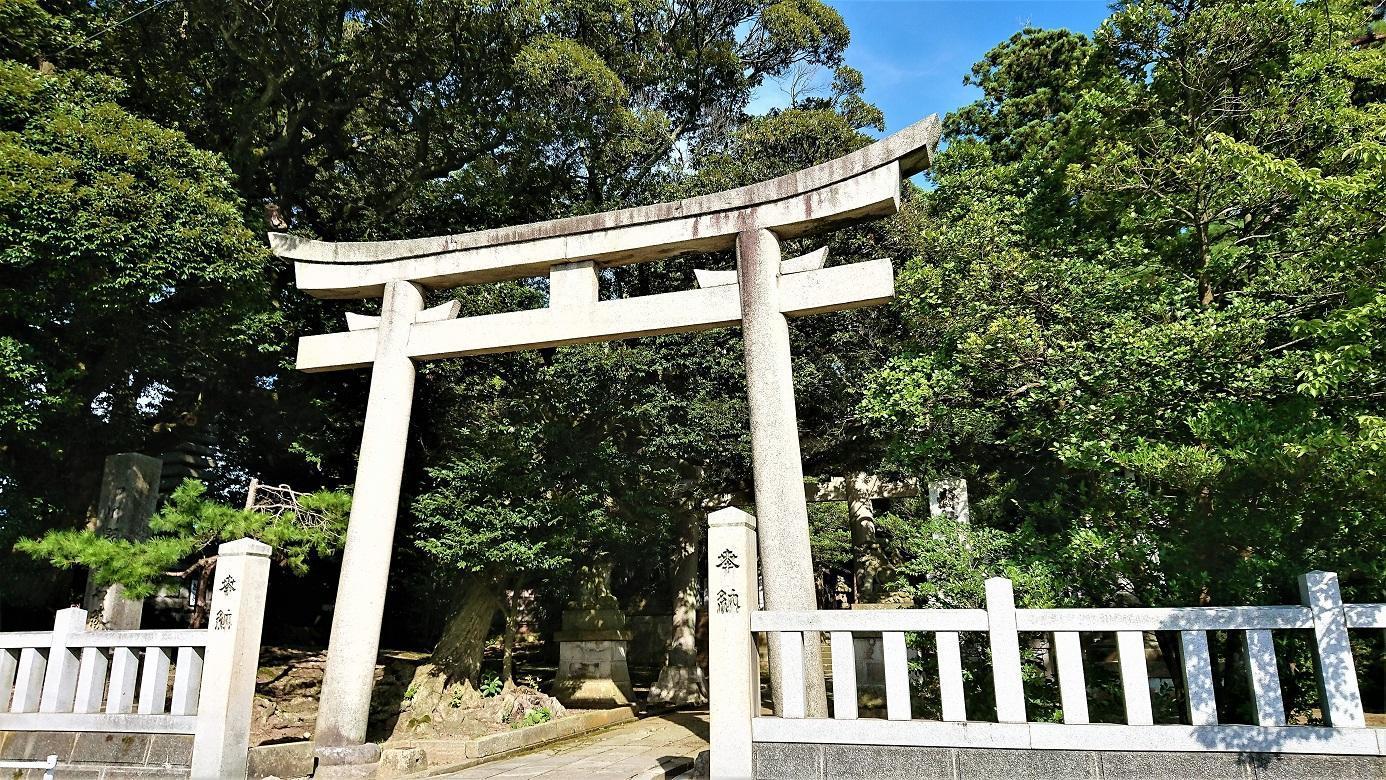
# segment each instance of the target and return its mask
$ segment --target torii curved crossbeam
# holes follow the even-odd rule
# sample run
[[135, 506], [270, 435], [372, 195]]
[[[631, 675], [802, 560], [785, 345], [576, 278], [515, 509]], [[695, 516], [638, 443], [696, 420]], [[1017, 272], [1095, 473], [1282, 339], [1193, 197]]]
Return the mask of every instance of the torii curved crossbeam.
[[898, 210], [900, 180], [926, 169], [942, 128], [936, 114], [848, 155], [780, 177], [747, 186], [683, 200], [463, 234], [414, 239], [360, 242], [324, 242], [271, 232], [271, 246], [277, 255], [294, 260], [297, 287], [320, 298], [379, 298], [387, 281], [407, 280], [435, 289], [547, 274], [552, 265], [589, 260], [607, 266], [659, 259], [685, 252], [731, 249], [738, 233], [749, 228], [769, 228], [784, 240], [825, 228], [888, 215]]

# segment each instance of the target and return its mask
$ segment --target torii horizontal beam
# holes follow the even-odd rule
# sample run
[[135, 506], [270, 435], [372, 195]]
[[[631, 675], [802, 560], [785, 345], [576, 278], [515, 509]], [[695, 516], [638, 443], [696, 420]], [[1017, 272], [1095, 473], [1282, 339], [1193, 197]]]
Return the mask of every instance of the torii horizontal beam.
[[[418, 320], [410, 330], [405, 355], [411, 359], [422, 360], [496, 353], [682, 332], [693, 332], [740, 324], [741, 313], [739, 284], [598, 302], [594, 292], [588, 301], [570, 301], [555, 297], [549, 308], [429, 321]], [[780, 276], [780, 312], [791, 317], [875, 305], [892, 299], [894, 292], [891, 261], [884, 259]], [[372, 327], [350, 331], [300, 337], [296, 368], [304, 371], [317, 372], [368, 366], [375, 360], [379, 330]]]

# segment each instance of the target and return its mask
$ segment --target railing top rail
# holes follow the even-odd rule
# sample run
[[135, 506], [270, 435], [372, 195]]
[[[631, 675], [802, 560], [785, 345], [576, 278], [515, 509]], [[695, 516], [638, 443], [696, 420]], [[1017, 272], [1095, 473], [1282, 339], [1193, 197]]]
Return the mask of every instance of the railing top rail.
[[1386, 628], [1386, 604], [1378, 603], [1370, 604], [1348, 604], [1343, 607], [1348, 628]]
[[[202, 647], [208, 644], [208, 633], [206, 629], [142, 629], [138, 630], [100, 631], [88, 631], [71, 635], [68, 640], [68, 647]], [[53, 631], [29, 631], [0, 633], [0, 649], [49, 648], [53, 642]]]
[[988, 625], [987, 611], [980, 609], [900, 609], [894, 610], [777, 611], [752, 611], [750, 617], [752, 631], [987, 631]]
[[1017, 629], [1021, 631], [1088, 631], [1235, 630], [1276, 629], [1312, 629], [1312, 613], [1306, 606], [1242, 606], [1236, 607], [1147, 608], [1085, 608], [1016, 610]]
[[208, 629], [141, 629], [132, 630], [91, 631], [73, 636], [68, 643], [72, 647], [205, 647], [208, 642]]
[[[1077, 608], [1016, 610], [1016, 628], [1021, 631], [1047, 632], [1058, 631], [1102, 632], [1116, 631], [1215, 630], [1276, 630], [1313, 628], [1312, 613], [1308, 606], [1267, 606], [1160, 608]], [[751, 615], [752, 631], [987, 631], [989, 626], [986, 611], [981, 609], [885, 609], [877, 610], [777, 611], [753, 611]], [[1386, 604], [1355, 604], [1343, 606], [1349, 628], [1386, 628]]]
[[46, 648], [52, 645], [53, 631], [27, 631], [25, 632], [14, 632], [0, 633], [0, 649]]
[[197, 734], [196, 715], [113, 713], [30, 712], [24, 713], [0, 712], [0, 730], [12, 731], [81, 732], [176, 734]]

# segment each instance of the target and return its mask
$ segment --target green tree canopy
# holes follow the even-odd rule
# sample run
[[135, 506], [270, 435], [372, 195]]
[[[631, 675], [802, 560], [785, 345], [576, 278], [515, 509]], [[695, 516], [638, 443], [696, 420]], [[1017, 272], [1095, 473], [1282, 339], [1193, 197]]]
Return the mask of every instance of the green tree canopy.
[[283, 342], [281, 319], [268, 301], [267, 251], [246, 226], [227, 169], [216, 155], [195, 148], [180, 134], [133, 115], [118, 105], [123, 89], [115, 80], [74, 70], [48, 74], [14, 61], [0, 61], [0, 265], [5, 281], [0, 290], [0, 541], [3, 550], [23, 531], [84, 523], [105, 455], [143, 447], [163, 429], [177, 428], [194, 414], [223, 407], [239, 394], [264, 392], [255, 382], [275, 371], [277, 359], [266, 351]]
[[98, 586], [120, 584], [129, 598], [147, 598], [161, 587], [194, 575], [197, 579], [200, 616], [194, 623], [203, 623], [219, 544], [251, 537], [272, 546], [272, 562], [297, 575], [306, 575], [311, 560], [331, 556], [341, 548], [350, 508], [350, 495], [324, 491], [300, 496], [294, 509], [277, 513], [253, 509], [239, 509], [206, 499], [206, 486], [195, 480], [186, 480], [175, 490], [162, 510], [149, 521], [150, 536], [143, 539], [113, 538], [91, 530], [56, 530], [36, 539], [22, 539], [16, 546], [18, 550], [62, 568], [84, 567]]
[[1060, 31], [1026, 30], [994, 49], [972, 74], [985, 96], [949, 119], [949, 145], [932, 173], [938, 187], [925, 196], [921, 252], [899, 281], [909, 330], [906, 349], [877, 375], [866, 407], [893, 440], [900, 464], [933, 473], [961, 473], [973, 480], [974, 520], [1024, 536], [1014, 551], [1054, 562], [1062, 593], [1079, 603], [1219, 604], [1293, 601], [1295, 576], [1312, 568], [1335, 569], [1366, 598], [1380, 598], [1386, 496], [1383, 490], [1383, 302], [1386, 298], [1383, 89], [1386, 85], [1386, 50], [1351, 46], [1363, 20], [1357, 2], [1126, 3], [1091, 38]]

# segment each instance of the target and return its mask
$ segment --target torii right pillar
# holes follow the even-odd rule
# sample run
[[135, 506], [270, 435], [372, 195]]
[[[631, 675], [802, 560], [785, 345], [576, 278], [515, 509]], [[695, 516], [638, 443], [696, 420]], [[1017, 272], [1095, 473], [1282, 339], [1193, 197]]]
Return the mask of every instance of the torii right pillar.
[[[794, 389], [788, 327], [778, 299], [781, 251], [778, 237], [766, 228], [751, 228], [738, 233], [736, 248], [752, 445], [754, 489], [764, 598], [767, 610], [817, 610]], [[828, 713], [819, 636], [805, 631], [804, 673], [807, 717], [826, 717]], [[771, 645], [772, 693], [777, 713], [782, 709], [778, 654]]]

